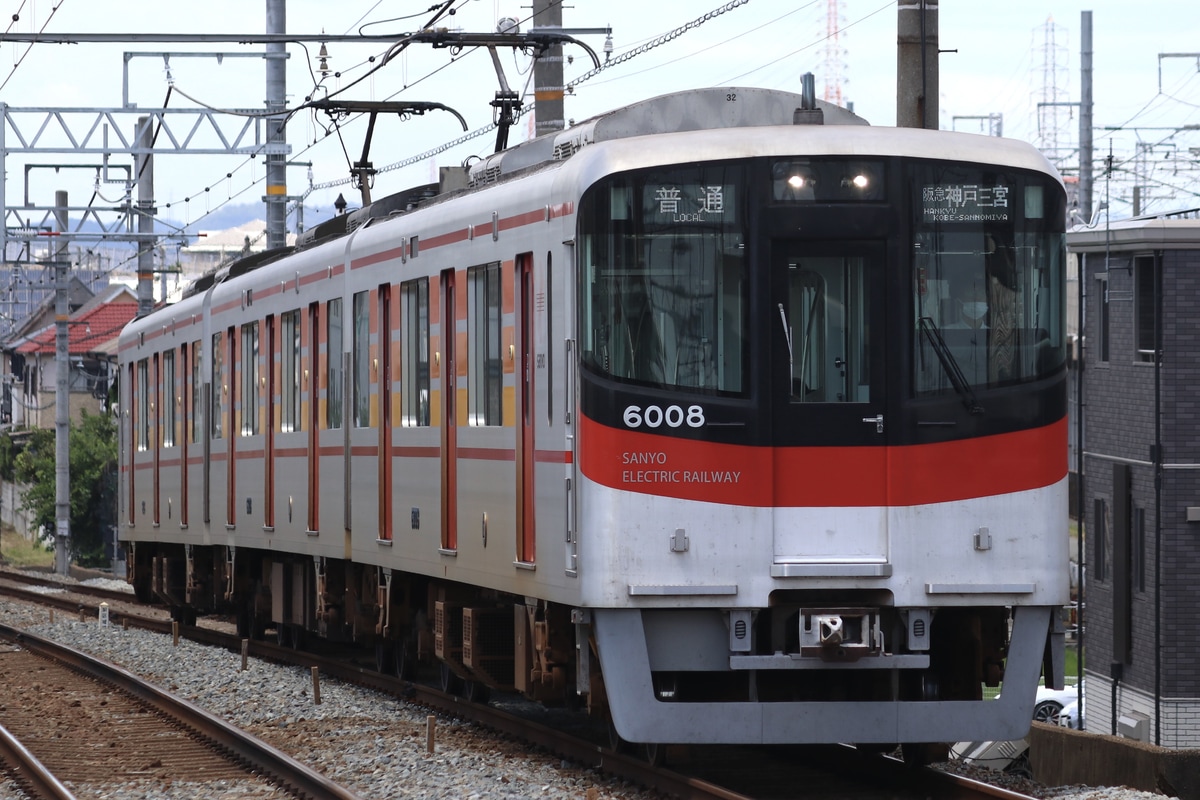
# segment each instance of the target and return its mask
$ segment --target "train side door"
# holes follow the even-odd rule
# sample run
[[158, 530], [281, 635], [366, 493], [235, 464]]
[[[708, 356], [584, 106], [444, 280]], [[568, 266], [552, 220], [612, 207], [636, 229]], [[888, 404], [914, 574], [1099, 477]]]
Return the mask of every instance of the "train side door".
[[458, 322], [455, 271], [449, 268], [441, 273], [441, 295], [442, 393], [441, 452], [441, 550], [453, 553], [457, 551], [457, 385], [458, 381], [456, 352]]
[[392, 406], [392, 284], [384, 284], [379, 287], [378, 298], [379, 324], [378, 364], [379, 431], [378, 466], [378, 540], [391, 542], [393, 529], [393, 491], [392, 487], [393, 465], [392, 438], [393, 423]]
[[321, 338], [320, 319], [320, 303], [311, 303], [308, 309], [308, 324], [305, 330], [305, 343], [306, 353], [304, 373], [307, 390], [307, 445], [306, 454], [307, 476], [307, 532], [311, 534], [319, 531], [320, 469], [319, 437], [320, 409], [320, 375], [322, 375], [319, 344]]
[[535, 472], [534, 415], [534, 288], [532, 254], [523, 254], [517, 257], [518, 306], [517, 351], [519, 360], [516, 374], [518, 399], [517, 414], [517, 490], [516, 494], [517, 512], [517, 561], [526, 564], [535, 563], [535, 535], [534, 476]]
[[279, 317], [275, 315], [267, 315], [264, 322], [267, 360], [265, 366], [266, 391], [263, 400], [265, 411], [265, 423], [262, 429], [264, 436], [264, 476], [263, 527], [267, 530], [273, 530], [275, 526], [275, 427], [276, 395], [280, 386], [281, 353], [279, 331]]
[[812, 241], [789, 239], [772, 241], [771, 397], [774, 450], [774, 574], [778, 576], [881, 575], [888, 569], [885, 358], [884, 247], [881, 241]]

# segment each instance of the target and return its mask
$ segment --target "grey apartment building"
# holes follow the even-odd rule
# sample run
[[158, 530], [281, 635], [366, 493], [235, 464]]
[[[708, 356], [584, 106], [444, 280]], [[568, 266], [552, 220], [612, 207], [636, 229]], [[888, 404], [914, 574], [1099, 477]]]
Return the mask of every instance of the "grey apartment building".
[[1073, 363], [1082, 390], [1072, 425], [1081, 427], [1083, 482], [1071, 506], [1080, 508], [1086, 524], [1084, 618], [1086, 727], [1093, 732], [1119, 734], [1168, 747], [1200, 748], [1200, 219], [1192, 213], [1125, 220], [1069, 231], [1066, 246], [1079, 267], [1083, 338]]

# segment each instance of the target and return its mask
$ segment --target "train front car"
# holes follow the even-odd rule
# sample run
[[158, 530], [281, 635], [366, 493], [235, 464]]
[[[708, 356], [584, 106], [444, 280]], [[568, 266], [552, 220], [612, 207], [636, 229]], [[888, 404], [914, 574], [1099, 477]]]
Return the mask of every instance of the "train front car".
[[[1065, 193], [1055, 171], [1025, 144], [960, 134], [838, 125], [799, 125], [701, 131], [618, 141], [577, 154], [579, 174], [591, 176], [579, 203], [577, 251], [579, 379], [578, 572], [616, 732], [632, 742], [909, 743], [1018, 738], [1026, 734], [1044, 656], [1051, 684], [1062, 679], [1060, 607], [1068, 601], [1064, 293]], [[982, 700], [982, 687], [1003, 681], [1002, 699]]]

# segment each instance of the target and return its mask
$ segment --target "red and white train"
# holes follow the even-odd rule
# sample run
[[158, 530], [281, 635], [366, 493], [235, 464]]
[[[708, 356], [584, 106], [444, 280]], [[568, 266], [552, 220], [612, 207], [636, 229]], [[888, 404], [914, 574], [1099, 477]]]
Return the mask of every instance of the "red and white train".
[[[165, 600], [185, 622], [206, 611], [235, 612], [246, 635], [317, 636], [375, 645], [382, 670], [437, 662], [447, 688], [461, 679], [473, 697], [492, 687], [551, 702], [582, 700], [626, 741], [640, 743], [909, 743], [1018, 738], [1026, 732], [1044, 660], [1049, 684], [1061, 680], [1063, 635], [1058, 612], [1068, 599], [1063, 185], [1053, 168], [1028, 144], [958, 133], [870, 127], [847, 111], [782, 92], [729, 88], [692, 91], [645, 101], [509, 149], [427, 185], [321, 224], [292, 249], [246, 260], [197, 284], [186, 298], [133, 321], [121, 336], [121, 531], [131, 581], [141, 596]], [[980, 687], [1004, 681], [1001, 699], [983, 701]]]

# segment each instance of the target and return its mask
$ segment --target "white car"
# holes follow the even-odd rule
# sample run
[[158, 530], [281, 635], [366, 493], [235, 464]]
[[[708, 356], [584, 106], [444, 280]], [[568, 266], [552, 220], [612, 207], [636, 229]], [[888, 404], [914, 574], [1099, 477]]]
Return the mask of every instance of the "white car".
[[1077, 700], [1074, 700], [1063, 707], [1058, 716], [1058, 724], [1061, 726], [1076, 729], [1082, 729], [1083, 718], [1082, 707]]
[[1033, 715], [1035, 721], [1044, 722], [1052, 724], [1061, 724], [1060, 719], [1065, 709], [1070, 705], [1073, 709], [1079, 697], [1079, 687], [1071, 685], [1060, 690], [1050, 689], [1043, 686], [1037, 690]]

